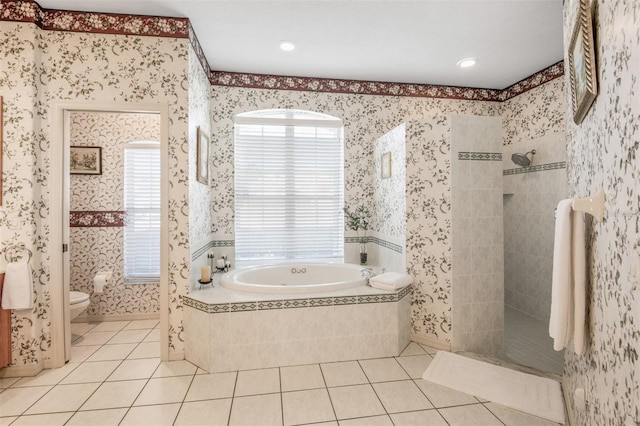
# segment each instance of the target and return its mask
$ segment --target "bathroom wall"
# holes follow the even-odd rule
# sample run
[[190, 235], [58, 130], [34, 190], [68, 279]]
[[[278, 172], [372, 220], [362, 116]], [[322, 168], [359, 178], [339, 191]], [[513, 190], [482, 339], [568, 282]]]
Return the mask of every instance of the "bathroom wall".
[[[146, 114], [73, 111], [70, 115], [70, 126], [69, 133], [71, 146], [98, 146], [102, 148], [102, 175], [70, 175], [70, 210], [79, 214], [72, 214], [72, 222], [69, 235], [70, 243], [70, 289], [91, 294], [91, 304], [81, 316], [98, 318], [122, 315], [159, 314], [159, 284], [125, 284], [123, 274], [123, 250], [124, 222], [122, 218], [124, 207], [124, 146], [129, 142], [145, 140], [160, 141], [160, 116], [156, 114]], [[112, 271], [113, 275], [102, 294], [93, 294], [93, 279], [98, 271]]]
[[[345, 122], [345, 205], [355, 206], [364, 203], [373, 211], [374, 175], [378, 172], [372, 166], [376, 140], [402, 123], [406, 123], [407, 186], [406, 190], [407, 226], [406, 259], [408, 270], [416, 279], [412, 299], [412, 330], [415, 338], [445, 347], [449, 346], [451, 339], [451, 242], [450, 167], [449, 116], [453, 114], [484, 115], [498, 115], [499, 104], [494, 102], [391, 96], [311, 92], [212, 86], [212, 147], [215, 160], [212, 171], [212, 231], [214, 235], [213, 252], [233, 254], [233, 187], [233, 121], [236, 114], [249, 111], [273, 108], [295, 108], [311, 110], [342, 118]], [[344, 233], [348, 240], [356, 234]]]
[[[191, 288], [195, 287], [200, 276], [200, 267], [208, 263], [206, 255], [211, 238], [210, 199], [211, 193], [209, 184], [204, 184], [197, 181], [198, 126], [211, 143], [211, 121], [210, 96], [211, 86], [197, 54], [191, 45], [189, 51], [189, 125], [188, 129], [189, 137], [189, 241], [191, 265], [189, 282]], [[208, 157], [208, 165], [209, 171], [214, 161], [212, 153]]]
[[[12, 317], [13, 330], [12, 365], [31, 371], [40, 369], [50, 346], [50, 288], [49, 233], [54, 224], [50, 222], [50, 175], [51, 105], [55, 100], [68, 101], [167, 103], [168, 109], [169, 167], [167, 171], [171, 184], [169, 191], [169, 302], [170, 306], [169, 357], [180, 358], [183, 354], [181, 296], [187, 291], [190, 262], [189, 250], [188, 153], [188, 65], [188, 28], [186, 20], [166, 20], [150, 22], [145, 31], [161, 25], [165, 34], [180, 28], [183, 35], [172, 37], [103, 34], [41, 30], [33, 22], [40, 13], [35, 3], [3, 3], [3, 19], [28, 22], [0, 21], [0, 81], [3, 88], [5, 125], [3, 166], [4, 188], [0, 225], [3, 245], [22, 243], [33, 252], [32, 266], [35, 285], [35, 307], [30, 311], [13, 312]], [[90, 15], [72, 18], [79, 31], [86, 26], [128, 25], [129, 20], [105, 21]], [[50, 28], [61, 28], [70, 17], [62, 13], [49, 20]]]
[[452, 350], [464, 350], [501, 357], [503, 351], [504, 323], [504, 256], [503, 233], [502, 178], [502, 123], [500, 117], [485, 117], [454, 115], [451, 119], [451, 171], [452, 225], [453, 333]]
[[[401, 124], [375, 141], [375, 146], [373, 157], [375, 170], [374, 183], [374, 215], [371, 226], [372, 230], [369, 234], [375, 238], [374, 244], [368, 244], [371, 256], [368, 263], [379, 266], [389, 271], [406, 272], [406, 199], [405, 195], [406, 183], [406, 124]], [[385, 152], [391, 155], [391, 177], [382, 178], [382, 156]], [[356, 244], [346, 244], [355, 248]]]
[[[588, 220], [588, 335], [586, 352], [580, 356], [566, 349], [563, 387], [575, 425], [625, 425], [640, 424], [640, 370], [638, 349], [640, 345], [640, 288], [637, 283], [637, 269], [640, 253], [640, 127], [640, 82], [637, 77], [640, 66], [640, 1], [609, 0], [594, 2], [597, 70], [599, 93], [582, 123], [574, 124], [570, 102], [565, 109], [569, 142], [567, 157], [570, 196], [588, 196], [603, 187], [605, 192], [605, 218]], [[564, 32], [565, 46], [569, 45], [579, 1], [569, 0], [564, 2]], [[574, 390], [586, 389], [586, 410], [578, 410], [573, 403]], [[569, 76], [567, 72], [565, 94], [571, 100]]]

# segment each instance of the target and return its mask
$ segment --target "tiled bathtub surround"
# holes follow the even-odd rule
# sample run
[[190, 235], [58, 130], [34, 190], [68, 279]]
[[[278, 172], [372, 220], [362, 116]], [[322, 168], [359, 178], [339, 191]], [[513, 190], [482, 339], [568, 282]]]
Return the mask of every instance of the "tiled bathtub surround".
[[[594, 25], [599, 93], [581, 125], [574, 125], [570, 105], [565, 110], [570, 141], [567, 154], [567, 167], [569, 179], [569, 196], [585, 197], [604, 187], [606, 199], [604, 220], [588, 219], [588, 323], [587, 350], [580, 357], [570, 350], [565, 351], [564, 390], [570, 397], [577, 388], [585, 388], [587, 402], [586, 410], [578, 410], [569, 397], [569, 407], [575, 418], [574, 425], [629, 425], [640, 424], [640, 364], [638, 350], [640, 346], [640, 290], [637, 285], [636, 267], [640, 250], [640, 166], [639, 155], [640, 127], [640, 81], [637, 76], [640, 65], [640, 2], [624, 0], [594, 1]], [[564, 40], [567, 47], [575, 24], [578, 0], [564, 1]], [[566, 75], [566, 97], [570, 100], [569, 79]]]
[[219, 286], [216, 281], [216, 287], [194, 292], [184, 298], [186, 340], [185, 345], [186, 359], [210, 372], [217, 372], [347, 360], [398, 355], [410, 341], [410, 286], [394, 294], [366, 287], [309, 295], [295, 295], [283, 296], [254, 294], [235, 292]]
[[[70, 255], [71, 290], [81, 291], [91, 295], [91, 304], [81, 316], [88, 317], [104, 317], [116, 315], [157, 315], [159, 311], [159, 284], [125, 285], [123, 272], [124, 202], [124, 147], [127, 143], [138, 141], [160, 141], [160, 118], [158, 114], [148, 114], [74, 111], [69, 114], [69, 126], [70, 146], [98, 146], [102, 148], [102, 175], [70, 175], [71, 208]], [[113, 277], [105, 287], [103, 294], [93, 294], [93, 279], [97, 272], [105, 270], [113, 272]], [[116, 210], [113, 214], [106, 210]]]
[[503, 299], [504, 280], [503, 273], [503, 228], [501, 151], [502, 147], [502, 128], [500, 118], [453, 115], [451, 119], [452, 177], [452, 239], [453, 255], [452, 264], [453, 286], [453, 334], [452, 349], [469, 351], [499, 356], [503, 353], [504, 320]]
[[[505, 257], [505, 304], [539, 320], [548, 322], [551, 303], [551, 285], [555, 221], [554, 211], [559, 201], [567, 197], [566, 171], [565, 164], [566, 153], [563, 132], [506, 146], [503, 166], [504, 198]], [[524, 153], [533, 149], [537, 150], [531, 166], [521, 167], [514, 164], [511, 160], [511, 153]]]

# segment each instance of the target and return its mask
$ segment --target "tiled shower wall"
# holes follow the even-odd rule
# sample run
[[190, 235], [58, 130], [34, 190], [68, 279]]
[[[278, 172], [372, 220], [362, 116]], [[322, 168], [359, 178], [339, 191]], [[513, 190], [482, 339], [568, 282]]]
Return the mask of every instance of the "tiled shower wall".
[[[565, 133], [551, 133], [550, 135], [510, 145], [505, 145], [503, 161], [504, 197], [505, 289], [505, 304], [530, 316], [543, 321], [549, 321], [551, 301], [551, 281], [553, 265], [553, 254], [555, 221], [554, 212], [558, 202], [567, 197]], [[511, 154], [526, 152], [536, 149], [531, 166], [525, 167], [518, 166], [511, 161]]]
[[[148, 140], [160, 141], [160, 116], [156, 114], [146, 114], [73, 111], [70, 115], [70, 144], [80, 146], [97, 146], [102, 148], [102, 175], [70, 175], [70, 210], [95, 212], [124, 211], [124, 145], [130, 142]], [[89, 226], [70, 227], [70, 285], [72, 290], [82, 291], [91, 295], [91, 304], [82, 315], [90, 317], [159, 313], [159, 284], [147, 284], [125, 285], [123, 275], [123, 226]], [[98, 271], [110, 271], [114, 274], [101, 295], [93, 293], [93, 278]]]
[[452, 219], [453, 331], [452, 350], [465, 350], [499, 356], [503, 353], [504, 318], [503, 300], [504, 282], [502, 183], [502, 127], [500, 118], [455, 115], [451, 117], [452, 185]]

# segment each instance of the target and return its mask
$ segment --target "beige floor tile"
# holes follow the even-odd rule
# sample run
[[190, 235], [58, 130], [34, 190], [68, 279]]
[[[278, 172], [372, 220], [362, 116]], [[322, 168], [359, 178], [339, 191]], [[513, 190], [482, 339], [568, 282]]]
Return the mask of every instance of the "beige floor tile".
[[410, 378], [394, 358], [383, 358], [381, 359], [375, 359], [359, 361], [367, 377], [371, 383], [377, 382], [405, 380]]
[[181, 376], [175, 377], [150, 379], [136, 400], [134, 406], [165, 404], [175, 403], [183, 401], [192, 380], [192, 376]]
[[484, 405], [507, 426], [549, 426], [558, 425], [557, 423], [535, 416], [508, 408], [498, 404], [492, 403], [488, 403]]
[[225, 426], [228, 424], [232, 398], [222, 399], [204, 401], [190, 402], [185, 402], [182, 406], [174, 424], [176, 426]]
[[99, 383], [84, 383], [82, 384], [58, 385], [52, 389], [25, 412], [25, 414], [39, 414], [70, 411], [76, 411], [91, 395], [99, 386]]
[[120, 331], [107, 342], [109, 344], [137, 343], [139, 343], [143, 341], [145, 337], [149, 334], [150, 330], [148, 329], [134, 329], [130, 330], [124, 330]]
[[160, 356], [160, 346], [159, 342], [149, 342], [147, 343], [140, 343], [135, 349], [128, 357], [128, 359], [155, 358]]
[[147, 359], [126, 360], [122, 361], [115, 371], [109, 377], [107, 381], [127, 380], [142, 379], [146, 379], [151, 378], [160, 363], [160, 358], [145, 358]]
[[229, 424], [231, 426], [262, 425], [260, 426], [282, 426], [282, 421], [281, 394], [268, 394], [266, 395], [258, 395], [234, 398], [232, 406]]
[[476, 404], [474, 405], [469, 405], [445, 408], [439, 409], [440, 414], [442, 415], [450, 426], [494, 426], [503, 426], [502, 422], [495, 417], [490, 411], [481, 404]]
[[70, 328], [72, 334], [76, 334], [80, 335], [92, 330], [93, 329], [99, 324], [97, 323], [73, 323], [72, 321]]
[[373, 387], [376, 393], [386, 410], [389, 414], [394, 413], [429, 409], [434, 407], [432, 405], [411, 379], [406, 381], [374, 383]]
[[145, 385], [147, 380], [133, 380], [131, 381], [109, 382], [103, 383], [81, 408], [82, 411], [115, 408], [130, 407], [138, 396]]
[[435, 348], [427, 345], [420, 344], [421, 347], [429, 354], [433, 356], [436, 355], [436, 354], [440, 349]]
[[348, 385], [364, 384], [368, 383], [367, 378], [362, 369], [357, 361], [350, 361], [346, 362], [341, 362], [321, 364], [321, 367], [327, 387], [343, 386]]
[[117, 331], [93, 331], [88, 332], [81, 336], [73, 342], [73, 346], [81, 346], [102, 345], [106, 343], [116, 335]]
[[72, 346], [71, 349], [70, 359], [69, 363], [80, 363], [85, 361], [94, 353], [101, 348], [101, 345], [92, 345], [88, 346]]
[[47, 414], [29, 415], [21, 416], [14, 422], [10, 425], [21, 426], [62, 426], [66, 424], [66, 423], [73, 414], [73, 412], [65, 412], [63, 413], [55, 413]]
[[317, 363], [313, 365], [310, 365], [287, 367], [280, 368], [282, 392], [301, 390], [324, 388], [325, 384], [320, 367]]
[[128, 325], [130, 321], [106, 321], [104, 322], [97, 323], [95, 327], [90, 331], [119, 331]]
[[180, 403], [175, 404], [170, 404], [154, 405], [139, 407], [132, 407], [128, 412], [120, 424], [120, 426], [172, 426], [180, 408]]
[[236, 382], [237, 372], [231, 372], [227, 373], [223, 373], [199, 375], [195, 376], [184, 401], [191, 401], [206, 400], [224, 398], [229, 398], [233, 396]]
[[13, 377], [11, 378], [0, 378], [0, 389], [4, 389], [9, 387], [11, 386], [19, 380], [20, 380], [20, 377]]
[[328, 389], [320, 389], [306, 390], [282, 393], [282, 400], [284, 425], [295, 425], [331, 421], [336, 419], [327, 390]]
[[171, 361], [169, 362], [162, 362], [154, 373], [153, 376], [154, 378], [159, 377], [168, 377], [188, 375], [194, 375], [198, 367], [188, 361]]
[[159, 324], [159, 320], [154, 319], [152, 320], [134, 320], [129, 323], [124, 329], [125, 330], [152, 329], [154, 328]]
[[401, 357], [406, 356], [421, 355], [425, 355], [426, 351], [418, 344], [414, 342], [410, 342], [408, 346], [404, 349], [400, 355]]
[[149, 333], [142, 342], [148, 343], [149, 342], [159, 342], [161, 334], [160, 329], [154, 329], [149, 332]]
[[474, 396], [467, 394], [442, 386], [418, 378], [415, 383], [427, 397], [434, 406], [438, 408], [461, 405], [474, 404], [479, 401]]
[[16, 417], [0, 417], [0, 426], [8, 426], [14, 421], [18, 418]]
[[57, 384], [78, 367], [78, 364], [69, 364], [71, 363], [63, 365], [65, 366], [55, 369], [45, 369], [36, 376], [22, 378], [11, 387], [39, 386], [52, 385]]
[[432, 362], [432, 357], [429, 355], [423, 354], [425, 355], [409, 356], [404, 356], [395, 359], [409, 375], [412, 379], [420, 379], [428, 366]]
[[123, 344], [105, 345], [101, 347], [92, 354], [87, 360], [89, 362], [97, 361], [116, 360], [122, 360], [126, 358], [136, 347], [136, 343], [130, 343], [128, 344]]
[[102, 361], [79, 364], [77, 368], [61, 381], [61, 384], [88, 383], [95, 382], [103, 382], [117, 368], [121, 361], [117, 360], [115, 361]]
[[329, 394], [338, 420], [379, 415], [386, 413], [371, 385], [367, 384], [365, 385], [359, 385], [329, 388]]
[[340, 426], [393, 426], [393, 423], [388, 415], [384, 415], [380, 416], [376, 416], [359, 418], [354, 419], [342, 420], [339, 423]]
[[268, 369], [241, 371], [238, 374], [235, 392], [235, 396], [243, 396], [265, 394], [269, 393], [280, 392], [280, 385], [279, 368], [271, 368], [273, 369]]
[[0, 404], [2, 416], [16, 416], [20, 415], [49, 391], [52, 389], [52, 386], [38, 386], [40, 387], [17, 388], [13, 388], [7, 389], [0, 394]]
[[128, 411], [128, 408], [118, 408], [116, 409], [94, 410], [76, 412], [64, 426], [118, 426], [120, 422]]
[[447, 423], [436, 409], [428, 410], [390, 414], [391, 418], [395, 426], [422, 426], [426, 425], [433, 426], [448, 426]]

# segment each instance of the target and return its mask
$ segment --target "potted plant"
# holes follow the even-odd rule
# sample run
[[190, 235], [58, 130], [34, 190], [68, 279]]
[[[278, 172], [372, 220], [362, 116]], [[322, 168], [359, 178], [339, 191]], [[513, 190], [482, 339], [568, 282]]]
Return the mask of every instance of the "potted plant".
[[[366, 244], [367, 240], [366, 232], [368, 229], [370, 218], [370, 212], [364, 205], [360, 205], [352, 213], [345, 206], [344, 210], [345, 218], [345, 223], [348, 229], [356, 231], [357, 237], [360, 244], [360, 264], [366, 264], [367, 260]], [[360, 233], [362, 230], [362, 236]]]

